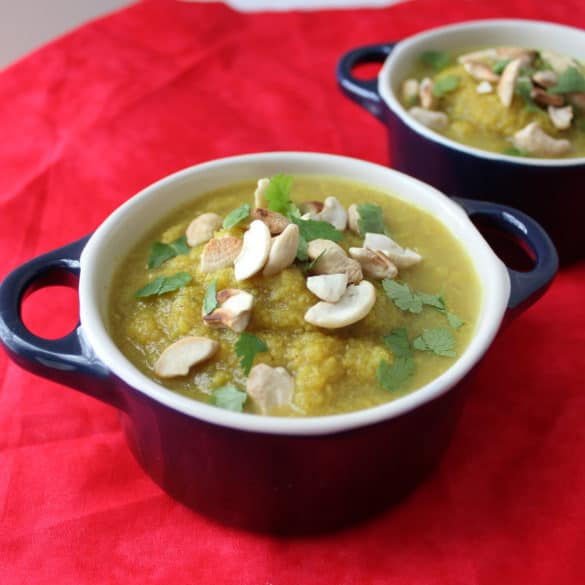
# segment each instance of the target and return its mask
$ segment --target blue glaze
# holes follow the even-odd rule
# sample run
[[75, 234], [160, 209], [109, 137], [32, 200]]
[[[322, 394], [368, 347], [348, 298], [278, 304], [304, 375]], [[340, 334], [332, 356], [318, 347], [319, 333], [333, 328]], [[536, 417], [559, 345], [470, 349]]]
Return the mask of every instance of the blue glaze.
[[363, 62], [383, 62], [390, 53], [393, 44], [383, 43], [355, 49], [342, 56], [337, 68], [337, 80], [344, 94], [383, 122], [388, 130], [390, 166], [431, 185], [450, 196], [492, 201], [523, 210], [543, 226], [558, 249], [561, 263], [567, 264], [585, 257], [585, 231], [582, 226], [585, 209], [585, 163], [562, 166], [526, 166], [521, 161], [488, 159], [432, 140], [420, 134], [402, 121], [386, 104], [377, 90], [377, 80], [359, 80], [352, 75], [352, 67]]

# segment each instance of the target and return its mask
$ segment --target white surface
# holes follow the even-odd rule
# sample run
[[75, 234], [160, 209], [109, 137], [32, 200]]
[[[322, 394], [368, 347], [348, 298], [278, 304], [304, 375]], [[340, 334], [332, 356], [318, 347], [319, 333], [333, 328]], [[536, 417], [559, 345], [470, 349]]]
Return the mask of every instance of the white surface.
[[[462, 379], [485, 353], [500, 326], [510, 294], [510, 280], [506, 269], [459, 206], [433, 188], [417, 180], [383, 166], [345, 157], [313, 153], [276, 152], [226, 158], [195, 166], [165, 178], [142, 191], [119, 208], [95, 231], [82, 253], [79, 288], [80, 318], [84, 336], [98, 359], [127, 384], [155, 400], [189, 416], [219, 425], [247, 431], [292, 435], [322, 435], [357, 428], [399, 416], [445, 393]], [[300, 418], [283, 418], [231, 412], [191, 399], [167, 389], [148, 378], [132, 365], [111, 340], [105, 322], [110, 282], [119, 262], [139, 240], [160, 219], [161, 207], [171, 210], [212, 190], [237, 182], [278, 174], [335, 176], [366, 183], [426, 210], [441, 221], [457, 239], [465, 245], [479, 278], [482, 291], [482, 304], [473, 339], [458, 360], [442, 375], [417, 391], [386, 404], [365, 410], [340, 415]]]
[[[90, 20], [131, 4], [134, 0], [0, 0], [0, 69], [40, 46]], [[258, 10], [283, 11], [293, 9], [341, 8], [353, 6], [364, 7], [378, 7], [392, 4], [403, 0], [227, 0], [226, 3], [239, 10], [248, 12]]]

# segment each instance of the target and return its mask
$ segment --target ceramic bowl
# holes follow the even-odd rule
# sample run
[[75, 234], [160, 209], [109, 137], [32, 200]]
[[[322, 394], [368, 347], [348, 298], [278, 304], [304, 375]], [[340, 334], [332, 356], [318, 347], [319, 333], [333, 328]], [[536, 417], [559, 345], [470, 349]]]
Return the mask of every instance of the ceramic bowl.
[[[187, 506], [225, 523], [254, 530], [282, 533], [306, 533], [330, 530], [375, 513], [407, 494], [432, 468], [447, 444], [457, 416], [464, 381], [488, 348], [505, 318], [536, 300], [551, 282], [558, 265], [554, 247], [542, 229], [524, 214], [493, 204], [449, 199], [428, 185], [388, 168], [359, 160], [323, 154], [282, 152], [241, 156], [201, 164], [164, 178], [131, 198], [107, 218], [90, 237], [41, 256], [14, 270], [0, 285], [0, 338], [10, 357], [27, 370], [85, 392], [120, 409], [129, 446], [146, 472], [166, 491]], [[118, 262], [159, 219], [162, 209], [172, 209], [207, 192], [235, 182], [281, 173], [337, 176], [363, 182], [415, 204], [435, 215], [468, 250], [481, 284], [482, 302], [474, 337], [462, 355], [445, 373], [412, 394], [375, 408], [335, 416], [286, 418], [231, 412], [176, 394], [145, 376], [124, 357], [109, 335], [106, 318], [110, 283]], [[50, 282], [78, 286], [81, 322], [67, 337], [55, 340], [40, 339], [25, 328], [19, 313], [25, 294]], [[533, 270], [524, 274], [508, 269], [496, 256], [469, 219], [470, 215], [488, 215], [505, 231], [519, 234], [538, 258]]]
[[[458, 196], [499, 202], [524, 210], [543, 226], [556, 244], [562, 263], [568, 263], [585, 256], [585, 232], [582, 228], [582, 218], [585, 213], [583, 190], [585, 183], [585, 157], [557, 159], [527, 158], [489, 152], [463, 145], [425, 127], [409, 115], [397, 97], [402, 81], [407, 77], [423, 51], [440, 50], [455, 52], [500, 45], [509, 45], [552, 50], [585, 61], [585, 31], [561, 25], [528, 20], [483, 20], [447, 26], [423, 32], [396, 43], [385, 43], [356, 48], [345, 54], [338, 64], [337, 79], [345, 94], [383, 122], [388, 131], [391, 166], [431, 184], [450, 196]], [[363, 81], [355, 77], [354, 70], [358, 65], [370, 62], [384, 63], [376, 80]]]

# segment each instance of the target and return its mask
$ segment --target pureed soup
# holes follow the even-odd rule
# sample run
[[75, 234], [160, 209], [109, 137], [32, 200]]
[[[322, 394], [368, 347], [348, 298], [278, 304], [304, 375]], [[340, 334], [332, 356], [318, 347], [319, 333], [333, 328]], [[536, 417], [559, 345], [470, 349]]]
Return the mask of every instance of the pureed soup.
[[514, 156], [548, 158], [585, 157], [585, 68], [578, 60], [552, 51], [505, 46], [498, 46], [457, 54], [452, 54], [433, 50], [422, 53], [416, 66], [402, 83], [400, 97], [402, 104], [416, 120], [451, 139], [476, 148]]
[[396, 399], [431, 381], [451, 366], [470, 341], [481, 303], [481, 290], [471, 262], [462, 246], [437, 219], [419, 208], [359, 183], [328, 177], [278, 175], [251, 183], [236, 184], [207, 194], [171, 214], [141, 240], [119, 266], [113, 280], [110, 298], [109, 326], [114, 341], [131, 362], [150, 378], [181, 394], [231, 410], [283, 416], [313, 416], [341, 413], [367, 408]]

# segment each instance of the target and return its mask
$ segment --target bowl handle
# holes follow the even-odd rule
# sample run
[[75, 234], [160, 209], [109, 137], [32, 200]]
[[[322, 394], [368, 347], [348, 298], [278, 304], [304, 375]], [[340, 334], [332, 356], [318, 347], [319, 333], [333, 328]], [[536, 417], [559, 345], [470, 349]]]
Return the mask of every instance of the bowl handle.
[[511, 290], [508, 307], [512, 313], [521, 312], [534, 303], [547, 289], [557, 273], [559, 261], [556, 249], [548, 235], [538, 223], [526, 214], [519, 210], [499, 204], [489, 202], [459, 198], [452, 198], [461, 205], [470, 218], [483, 216], [491, 221], [494, 226], [513, 236], [530, 249], [535, 258], [535, 264], [531, 270], [524, 272], [515, 270], [507, 267], [511, 283]]
[[377, 88], [377, 78], [368, 80], [359, 80], [353, 76], [352, 71], [358, 65], [366, 63], [383, 63], [392, 51], [396, 43], [382, 43], [384, 44], [369, 45], [353, 49], [342, 56], [337, 67], [337, 80], [343, 92], [350, 98], [376, 117], [381, 119], [384, 111], [383, 102]]
[[21, 315], [22, 301], [34, 291], [48, 286], [61, 285], [77, 288], [78, 278], [80, 270], [80, 255], [89, 237], [85, 237], [73, 243], [38, 257], [22, 265], [9, 274], [0, 285], [0, 341], [13, 361], [30, 372], [74, 388], [119, 408], [122, 406], [116, 390], [115, 378], [106, 366], [97, 359], [86, 342], [79, 324], [65, 337], [52, 340], [38, 337], [25, 327]]

